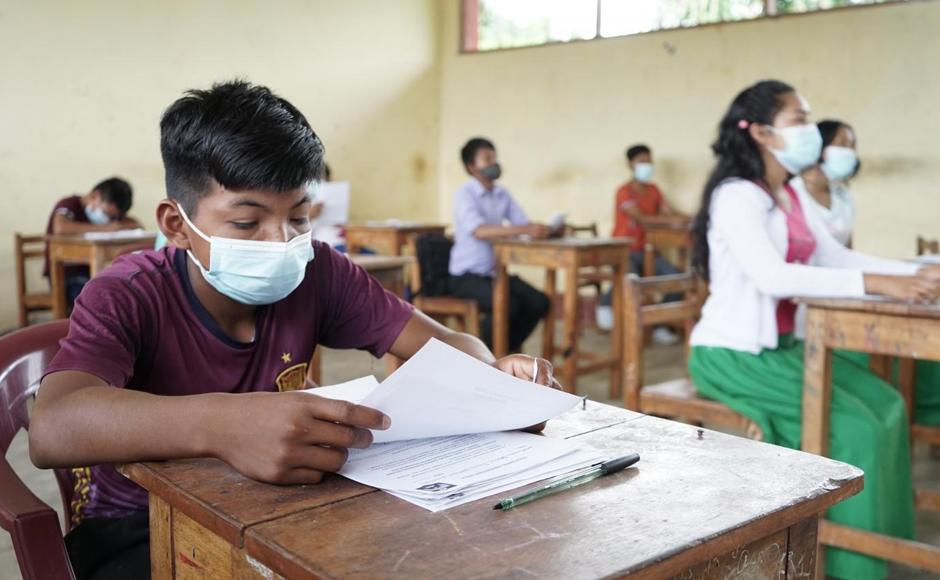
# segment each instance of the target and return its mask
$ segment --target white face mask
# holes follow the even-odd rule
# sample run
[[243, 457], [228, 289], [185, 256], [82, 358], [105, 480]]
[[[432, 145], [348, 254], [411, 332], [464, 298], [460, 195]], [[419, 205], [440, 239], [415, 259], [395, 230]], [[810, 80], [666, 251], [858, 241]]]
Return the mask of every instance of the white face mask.
[[286, 242], [277, 242], [231, 239], [214, 236], [208, 237], [191, 222], [183, 209], [179, 206], [180, 213], [188, 226], [210, 244], [210, 260], [208, 270], [201, 264], [191, 251], [187, 250], [187, 254], [198, 268], [206, 282], [222, 294], [240, 303], [252, 305], [272, 304], [286, 297], [298, 287], [304, 279], [307, 265], [314, 257], [310, 232], [303, 233]]
[[88, 208], [86, 208], [85, 213], [88, 220], [91, 224], [98, 226], [108, 224], [111, 220], [110, 216], [99, 206]]
[[858, 165], [858, 158], [854, 149], [846, 147], [836, 146], [827, 146], [824, 151], [824, 158], [821, 168], [823, 172], [830, 181], [844, 181], [853, 175]]
[[821, 153], [823, 140], [818, 128], [814, 123], [782, 128], [770, 127], [773, 131], [782, 137], [784, 141], [784, 149], [769, 148], [771, 152], [788, 172], [795, 175], [817, 163]]
[[652, 180], [654, 173], [654, 165], [651, 163], [636, 163], [633, 170], [635, 179], [641, 183], [648, 183]]

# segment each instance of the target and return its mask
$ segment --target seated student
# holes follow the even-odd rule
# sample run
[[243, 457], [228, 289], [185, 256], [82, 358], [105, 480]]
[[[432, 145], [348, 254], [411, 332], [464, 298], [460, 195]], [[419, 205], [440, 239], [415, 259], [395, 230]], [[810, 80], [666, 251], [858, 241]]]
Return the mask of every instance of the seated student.
[[[132, 205], [132, 188], [128, 182], [115, 176], [99, 183], [90, 191], [83, 195], [75, 194], [63, 198], [56, 203], [48, 220], [46, 233], [62, 235], [79, 234], [90, 232], [104, 232], [140, 228], [140, 223], [126, 215]], [[88, 266], [76, 265], [65, 267], [67, 300], [70, 306], [90, 276]], [[47, 248], [43, 276], [50, 277], [48, 252]]]
[[855, 207], [847, 182], [857, 174], [860, 166], [856, 150], [856, 135], [852, 127], [843, 122], [834, 120], [824, 120], [817, 124], [823, 140], [823, 149], [819, 162], [802, 172], [800, 176], [793, 178], [790, 183], [800, 196], [801, 203], [809, 210], [819, 213], [833, 237], [843, 245], [851, 247], [855, 216]]
[[[307, 364], [316, 346], [364, 349], [379, 357], [388, 352], [407, 360], [433, 336], [520, 378], [532, 379], [533, 358], [516, 354], [497, 361], [478, 339], [444, 328], [381, 287], [374, 278], [340, 254], [310, 239], [308, 184], [321, 173], [323, 148], [301, 112], [265, 88], [237, 81], [189, 92], [170, 106], [161, 119], [161, 145], [168, 197], [158, 204], [156, 219], [171, 243], [165, 249], [124, 256], [90, 282], [77, 301], [68, 334], [42, 380], [30, 427], [30, 455], [37, 467], [75, 468], [77, 525], [65, 539], [78, 578], [149, 578], [148, 493], [116, 472], [114, 463], [194, 457], [218, 457], [248, 477], [278, 484], [314, 483], [343, 465], [349, 448], [366, 448], [372, 441], [370, 430], [388, 428], [390, 419], [374, 409], [303, 393], [280, 392], [304, 387]], [[551, 373], [549, 362], [538, 359], [538, 377]]]
[[[455, 194], [454, 207], [455, 235], [450, 257], [451, 293], [457, 297], [476, 300], [482, 312], [486, 313], [481, 322], [481, 336], [487, 345], [492, 345], [492, 322], [494, 258], [491, 240], [522, 235], [538, 239], [549, 237], [552, 232], [548, 226], [531, 222], [506, 188], [496, 182], [502, 176], [494, 144], [486, 139], [477, 137], [469, 140], [460, 151], [461, 160], [470, 178]], [[511, 276], [509, 286], [509, 352], [521, 352], [523, 343], [547, 313], [550, 301], [544, 294], [516, 276]]]
[[[851, 251], [837, 242], [816, 214], [803, 209], [799, 197], [786, 181], [818, 161], [822, 140], [816, 126], [808, 122], [809, 106], [794, 88], [777, 81], [762, 81], [738, 94], [720, 123], [718, 137], [712, 147], [719, 160], [704, 188], [701, 207], [695, 219], [693, 266], [710, 284], [710, 293], [690, 339], [693, 347], [688, 369], [698, 390], [704, 396], [721, 401], [759, 424], [767, 442], [800, 448], [804, 363], [803, 342], [794, 336], [795, 296], [855, 296], [882, 295], [906, 300], [933, 301], [940, 295], [940, 271], [908, 263], [881, 259]], [[898, 391], [849, 357], [837, 352], [832, 359], [831, 457], [861, 467], [865, 473], [865, 490], [830, 510], [827, 517], [834, 522], [904, 538], [912, 538], [914, 514], [907, 421], [903, 400]], [[829, 549], [827, 574], [844, 579], [885, 578], [887, 566], [880, 560], [848, 551]]]

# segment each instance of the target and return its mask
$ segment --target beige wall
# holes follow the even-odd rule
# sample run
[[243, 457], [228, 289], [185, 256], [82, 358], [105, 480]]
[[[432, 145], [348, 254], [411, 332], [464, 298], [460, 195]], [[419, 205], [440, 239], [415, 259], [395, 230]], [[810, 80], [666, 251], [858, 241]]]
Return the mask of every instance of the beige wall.
[[149, 227], [155, 227], [153, 209], [164, 194], [158, 127], [160, 113], [184, 90], [237, 76], [270, 86], [301, 109], [325, 142], [328, 160], [337, 179], [353, 179], [352, 217], [356, 220], [401, 215], [436, 218], [439, 83], [437, 34], [438, 26], [436, 0], [303, 0], [268, 2], [163, 1], [158, 2], [7, 0], [0, 9], [0, 76], [3, 88], [0, 112], [0, 179], [3, 185], [3, 207], [0, 211], [0, 330], [15, 324], [12, 233], [43, 231], [52, 205], [62, 195], [89, 189], [100, 179], [116, 173], [130, 180], [135, 189], [134, 213]]
[[677, 206], [690, 211], [697, 206], [702, 186], [711, 165], [709, 146], [719, 119], [736, 92], [758, 79], [776, 77], [796, 85], [813, 104], [817, 118], [835, 116], [851, 122], [858, 131], [864, 168], [854, 187], [859, 211], [857, 247], [894, 256], [911, 256], [916, 233], [940, 236], [940, 57], [940, 1], [856, 9], [621, 38], [478, 54], [458, 55], [458, 0], [448, 0], [443, 15], [441, 117], [441, 215], [450, 218], [452, 192], [465, 178], [456, 154], [466, 138], [479, 133], [495, 139], [504, 167], [504, 181], [535, 219], [548, 219], [557, 209], [580, 221], [598, 221], [606, 233], [611, 226], [614, 190], [627, 176], [622, 155], [626, 145], [640, 141], [651, 143], [658, 163], [658, 181]]

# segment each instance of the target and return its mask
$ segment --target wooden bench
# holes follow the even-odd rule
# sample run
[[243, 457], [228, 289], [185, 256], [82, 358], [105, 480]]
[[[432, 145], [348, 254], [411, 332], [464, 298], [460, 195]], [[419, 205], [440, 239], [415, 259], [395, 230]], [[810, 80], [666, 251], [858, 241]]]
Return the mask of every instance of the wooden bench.
[[[415, 240], [414, 249], [416, 259], [413, 266], [412, 289], [415, 296], [413, 303], [417, 309], [444, 324], [448, 324], [451, 320], [455, 321], [458, 330], [480, 338], [480, 315], [479, 304], [475, 300], [460, 298], [449, 295], [425, 296], [421, 294], [421, 281], [420, 260], [417, 240]], [[435, 232], [427, 235], [440, 235]]]
[[[689, 352], [688, 339], [692, 328], [698, 317], [707, 292], [705, 286], [692, 273], [642, 278], [630, 274], [624, 285], [625, 332], [624, 337], [624, 404], [626, 408], [653, 415], [670, 418], [697, 425], [706, 424], [745, 433], [749, 438], [762, 440], [762, 433], [757, 424], [723, 404], [700, 396], [689, 378], [684, 378], [653, 385], [644, 385], [643, 370], [644, 332], [648, 328], [666, 323], [682, 327], [686, 345], [685, 358], [687, 362]], [[651, 303], [654, 296], [663, 294], [682, 294], [682, 300], [663, 303]]]
[[53, 301], [51, 291], [39, 292], [30, 292], [27, 287], [26, 272], [26, 264], [28, 260], [36, 260], [45, 259], [45, 236], [41, 234], [37, 235], [26, 235], [14, 233], [14, 251], [17, 282], [18, 316], [19, 327], [25, 327], [29, 325], [29, 317], [33, 312], [52, 311]]

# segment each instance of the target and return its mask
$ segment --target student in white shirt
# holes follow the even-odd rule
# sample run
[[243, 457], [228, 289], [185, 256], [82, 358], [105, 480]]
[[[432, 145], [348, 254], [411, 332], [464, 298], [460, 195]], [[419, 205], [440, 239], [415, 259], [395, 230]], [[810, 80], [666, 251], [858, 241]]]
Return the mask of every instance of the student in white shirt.
[[856, 150], [857, 143], [855, 131], [846, 123], [836, 120], [824, 120], [817, 124], [823, 140], [823, 151], [818, 163], [803, 171], [801, 175], [792, 179], [791, 184], [800, 196], [801, 201], [807, 209], [818, 213], [834, 238], [844, 246], [851, 247], [855, 216], [855, 205], [847, 183], [858, 173], [860, 165]]
[[[809, 105], [792, 87], [777, 81], [763, 81], [739, 93], [720, 123], [718, 138], [712, 146], [718, 161], [705, 187], [702, 204], [694, 223], [693, 267], [710, 282], [710, 294], [691, 338], [690, 374], [701, 395], [721, 401], [759, 424], [766, 441], [798, 449], [800, 445], [803, 377], [803, 342], [793, 336], [795, 312], [794, 296], [848, 296], [883, 295], [906, 300], [932, 301], [940, 297], [940, 271], [872, 257], [849, 250], [836, 241], [815, 212], [803, 212], [799, 198], [786, 181], [819, 160], [823, 141], [816, 126], [808, 122]], [[842, 524], [905, 538], [913, 537], [913, 506], [907, 419], [899, 392], [853, 360], [836, 352], [832, 362], [831, 457], [862, 467], [866, 475], [865, 491], [829, 510], [828, 518]], [[847, 551], [829, 549], [826, 573], [837, 578], [884, 578], [887, 572], [883, 561]]]

